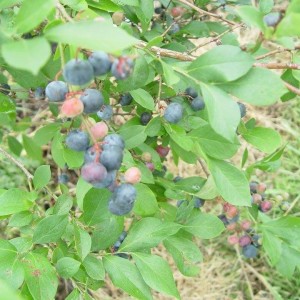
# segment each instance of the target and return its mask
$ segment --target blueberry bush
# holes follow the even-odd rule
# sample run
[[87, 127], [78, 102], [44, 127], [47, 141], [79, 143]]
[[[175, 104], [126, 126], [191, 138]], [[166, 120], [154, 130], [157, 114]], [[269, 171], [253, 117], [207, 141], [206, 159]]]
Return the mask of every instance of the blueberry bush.
[[[105, 285], [106, 280], [111, 280], [114, 285], [137, 299], [152, 299], [152, 290], [180, 299], [170, 266], [162, 257], [152, 254], [151, 249], [163, 244], [183, 276], [197, 276], [202, 256], [196, 240], [216, 238], [226, 231], [228, 241], [245, 259], [255, 259], [263, 253], [267, 255], [269, 264], [289, 278], [300, 265], [299, 218], [289, 215], [292, 207], [288, 201], [275, 202], [267, 191], [266, 185], [251, 178], [256, 171], [273, 172], [278, 168], [285, 145], [276, 129], [261, 127], [255, 119], [247, 115], [247, 106], [267, 106], [299, 96], [300, 64], [299, 46], [295, 38], [300, 36], [300, 0], [294, 0], [282, 10], [275, 8], [273, 0], [216, 0], [103, 0], [1, 0], [0, 5], [0, 119], [1, 157], [22, 170], [25, 179], [6, 189], [0, 189], [1, 238], [0, 243], [0, 281], [1, 299], [51, 300], [57, 296], [59, 281], [71, 287], [65, 299], [93, 299], [92, 293]], [[170, 157], [176, 166], [179, 161], [202, 166], [203, 175], [183, 178], [167, 170], [166, 161]], [[253, 147], [262, 152], [261, 158], [254, 162], [248, 161], [248, 153]], [[250, 29], [258, 35], [253, 39], [241, 40], [240, 34]], [[276, 53], [289, 53], [287, 61], [277, 62]], [[244, 151], [238, 164], [232, 161], [243, 144]], [[268, 213], [274, 207], [282, 211], [272, 219]]]

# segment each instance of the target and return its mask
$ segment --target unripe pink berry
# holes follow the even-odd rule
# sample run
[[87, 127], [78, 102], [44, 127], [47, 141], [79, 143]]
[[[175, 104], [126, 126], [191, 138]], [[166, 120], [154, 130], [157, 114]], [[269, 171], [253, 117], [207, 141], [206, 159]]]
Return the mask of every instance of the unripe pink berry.
[[260, 204], [262, 201], [262, 196], [259, 194], [254, 194], [252, 195], [253, 203], [258, 204]]
[[141, 171], [136, 167], [131, 167], [125, 172], [124, 177], [125, 181], [128, 183], [135, 184], [139, 182], [140, 182], [141, 178]]
[[239, 241], [239, 245], [242, 247], [246, 246], [250, 244], [251, 244], [251, 238], [247, 235], [243, 235], [245, 236], [240, 237]]
[[227, 240], [230, 245], [234, 245], [238, 243], [239, 241], [239, 239], [237, 235], [231, 235], [229, 236], [228, 236]]
[[267, 212], [271, 210], [272, 208], [272, 202], [265, 200], [266, 201], [262, 201], [262, 203], [260, 205], [260, 210], [263, 212]]
[[101, 139], [102, 139], [106, 136], [108, 132], [108, 128], [105, 122], [99, 122], [92, 126], [90, 130], [92, 135], [96, 140]]
[[148, 163], [145, 163], [146, 167], [152, 172], [154, 171], [155, 167], [153, 163], [150, 162], [146, 162]]
[[257, 186], [257, 191], [259, 194], [263, 194], [266, 190], [267, 187], [265, 183], [259, 183]]
[[226, 215], [228, 218], [234, 218], [238, 213], [238, 208], [232, 205], [231, 206], [227, 208]]
[[242, 229], [246, 231], [247, 230], [251, 228], [251, 221], [249, 220], [243, 220], [241, 223], [241, 225]]
[[236, 229], [237, 225], [237, 223], [232, 223], [230, 224], [229, 224], [225, 227], [230, 231], [234, 231]]
[[61, 115], [65, 117], [71, 117], [71, 118], [79, 115], [83, 113], [84, 107], [83, 102], [76, 98], [70, 98], [72, 99], [65, 100], [61, 108]]
[[158, 145], [156, 148], [156, 150], [160, 157], [163, 158], [167, 156], [169, 152], [170, 148], [169, 147], [165, 147], [161, 145]]
[[171, 10], [171, 13], [172, 17], [175, 17], [173, 18], [181, 16], [184, 10], [182, 7], [173, 7]]

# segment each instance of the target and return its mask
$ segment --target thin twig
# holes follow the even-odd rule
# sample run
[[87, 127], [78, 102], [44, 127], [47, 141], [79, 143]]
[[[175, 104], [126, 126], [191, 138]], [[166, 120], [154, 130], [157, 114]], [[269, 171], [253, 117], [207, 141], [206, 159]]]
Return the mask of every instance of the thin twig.
[[208, 41], [208, 42], [201, 44], [197, 46], [191, 50], [186, 53], [190, 54], [194, 52], [200, 48], [205, 46], [211, 43], [218, 41], [221, 37], [230, 32], [231, 32], [236, 29], [244, 25], [242, 24], [238, 24], [232, 28], [230, 28], [217, 36]]
[[300, 70], [300, 66], [299, 64], [291, 63], [283, 63], [272, 62], [268, 63], [254, 63], [253, 66], [256, 67], [260, 67], [270, 69], [289, 69]]
[[283, 48], [279, 48], [264, 54], [256, 57], [256, 60], [260, 60], [266, 58], [266, 57], [274, 55], [278, 53], [287, 52], [291, 52], [291, 51], [300, 49], [300, 46], [295, 46], [295, 48], [293, 49]]
[[237, 24], [233, 22], [228, 20], [217, 14], [212, 13], [201, 9], [193, 4], [185, 0], [177, 0], [177, 1], [190, 7], [201, 14], [207, 15], [214, 18], [221, 20], [231, 25], [235, 25]]
[[2, 148], [0, 146], [0, 153], [1, 153], [11, 161], [22, 170], [28, 179], [29, 180], [31, 180], [33, 177], [33, 175], [27, 170], [23, 164], [12, 156]]
[[287, 89], [296, 94], [300, 96], [300, 89], [299, 89], [288, 83], [284, 81], [283, 80], [285, 87], [286, 85]]
[[175, 51], [167, 49], [160, 48], [155, 46], [149, 47], [147, 47], [147, 43], [142, 41], [141, 41], [135, 45], [136, 48], [141, 49], [147, 48], [150, 52], [157, 54], [159, 52], [161, 57], [167, 57], [172, 58], [183, 61], [192, 61], [196, 58], [187, 54], [182, 53]]
[[58, 2], [57, 1], [56, 8], [64, 19], [70, 22], [74, 22], [74, 21], [66, 11], [63, 5], [62, 5]]
[[210, 175], [205, 166], [201, 159], [198, 159], [198, 161], [200, 164], [204, 172], [205, 173], [207, 178], [210, 176], [208, 175]]
[[238, 248], [238, 245], [235, 245], [235, 249], [237, 254], [238, 260], [241, 266], [242, 271], [246, 281], [250, 295], [251, 299], [254, 299], [254, 295], [251, 283], [250, 282], [248, 275], [245, 268], [245, 263], [241, 257], [240, 252]]
[[288, 209], [284, 214], [284, 216], [287, 216], [297, 203], [299, 201], [300, 197], [300, 195], [298, 196], [297, 196]]
[[257, 270], [247, 263], [245, 263], [245, 265], [251, 273], [252, 272], [257, 278], [258, 279], [259, 279], [264, 286], [273, 294], [274, 294], [273, 288], [272, 287], [265, 278], [265, 277], [260, 274]]

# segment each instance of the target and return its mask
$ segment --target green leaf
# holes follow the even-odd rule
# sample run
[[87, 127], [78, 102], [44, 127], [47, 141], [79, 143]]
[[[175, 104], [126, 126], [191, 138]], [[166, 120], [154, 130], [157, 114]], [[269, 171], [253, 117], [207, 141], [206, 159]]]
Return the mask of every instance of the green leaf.
[[[276, 33], [275, 33], [277, 37], [282, 37], [289, 36], [294, 37], [300, 35], [300, 13], [299, 11], [297, 12], [293, 12], [286, 14], [277, 27]], [[299, 5], [298, 1], [293, 1], [298, 4], [295, 5]]]
[[65, 161], [63, 156], [64, 152], [64, 148], [62, 143], [63, 141], [63, 137], [61, 133], [59, 132], [58, 131], [55, 135], [51, 144], [51, 151], [52, 157], [54, 161], [60, 168], [64, 168], [65, 166]]
[[93, 188], [85, 195], [83, 205], [83, 218], [86, 224], [90, 226], [94, 225], [101, 222], [102, 220], [107, 219], [110, 215], [109, 211], [108, 210], [108, 203], [111, 193], [109, 190], [105, 189], [95, 189]]
[[178, 268], [183, 275], [188, 276], [196, 276], [199, 272], [199, 266], [196, 265], [196, 263], [202, 262], [203, 258], [198, 246], [197, 246], [191, 241], [187, 239], [180, 237], [173, 236], [168, 238], [164, 241], [164, 245], [169, 253], [171, 254]]
[[48, 16], [51, 11], [55, 6], [55, 0], [35, 0], [35, 6], [33, 10], [32, 4], [32, 0], [24, 0], [18, 13], [15, 19], [15, 23], [14, 25], [15, 29], [19, 34], [28, 32], [36, 27]]
[[68, 216], [66, 215], [52, 215], [46, 217], [39, 222], [36, 227], [33, 236], [33, 242], [41, 244], [46, 243], [50, 243], [55, 242], [62, 236], [65, 231], [66, 227], [68, 223]]
[[30, 224], [33, 218], [33, 216], [31, 212], [27, 211], [22, 211], [24, 212], [17, 213], [13, 215], [12, 216], [9, 222], [8, 226], [13, 227], [22, 227], [27, 225]]
[[77, 289], [73, 289], [73, 291], [67, 296], [65, 300], [81, 300], [81, 298], [80, 291]]
[[58, 285], [58, 279], [56, 273], [54, 269], [46, 257], [40, 254], [30, 252], [24, 257], [23, 262], [24, 269], [25, 273], [25, 281], [30, 292], [34, 300], [53, 300], [56, 294]]
[[123, 138], [125, 142], [126, 148], [129, 149], [137, 147], [143, 143], [146, 140], [147, 136], [145, 132], [145, 128], [147, 127], [140, 125], [131, 125], [133, 126], [129, 126], [126, 128], [121, 128], [121, 131], [120, 129], [119, 133]]
[[76, 198], [78, 207], [82, 210], [83, 210], [83, 204], [84, 198], [87, 193], [92, 187], [92, 185], [91, 185], [84, 180], [80, 177], [77, 182], [76, 189]]
[[105, 272], [102, 260], [98, 259], [94, 256], [90, 254], [84, 259], [83, 264], [83, 265], [89, 277], [90, 277], [95, 280], [104, 280], [105, 278]]
[[117, 241], [119, 237], [123, 230], [123, 218], [112, 216], [111, 218], [107, 219], [104, 220], [96, 225], [92, 235], [92, 251], [97, 251], [105, 249], [112, 245], [113, 245], [113, 243]]
[[276, 266], [277, 270], [284, 276], [291, 279], [296, 267], [300, 268], [300, 252], [284, 243], [282, 246], [282, 253], [279, 261], [277, 265]]
[[84, 260], [85, 258], [89, 253], [91, 249], [92, 240], [88, 232], [87, 232], [76, 225], [74, 223], [74, 232], [75, 244], [75, 248], [81, 260]]
[[288, 241], [294, 245], [300, 245], [300, 242], [297, 240], [295, 240], [295, 236], [298, 236], [300, 233], [300, 219], [296, 217], [288, 216], [284, 217], [282, 217], [276, 220], [272, 220], [261, 225], [260, 226], [262, 229], [267, 231], [275, 235], [276, 236]]
[[147, 217], [149, 218], [144, 218], [134, 224], [132, 228], [131, 227], [127, 236], [120, 247], [120, 251], [136, 251], [141, 249], [145, 249], [153, 247], [159, 244], [163, 240], [169, 236], [174, 235], [182, 226], [178, 224], [170, 222], [163, 222], [156, 218]]
[[1, 260], [0, 269], [0, 280], [2, 279], [3, 280], [10, 284], [13, 288], [17, 289], [18, 288], [22, 285], [24, 278], [24, 273], [23, 269], [18, 260], [18, 253], [16, 247], [9, 242], [10, 241], [2, 240], [0, 238], [0, 262]]
[[271, 153], [281, 146], [281, 142], [282, 142], [280, 134], [276, 131], [274, 129], [261, 127], [257, 127], [248, 130], [244, 133], [242, 133], [243, 138], [248, 142], [260, 150], [267, 153]]
[[65, 148], [63, 150], [63, 157], [69, 168], [79, 168], [83, 165], [84, 161], [84, 153], [82, 150], [81, 152], [72, 150], [73, 149]]
[[0, 10], [1, 10], [5, 8], [11, 7], [20, 3], [21, 2], [23, 1], [21, 0], [2, 0], [0, 4]]
[[67, 23], [62, 25], [56, 26], [48, 30], [45, 35], [47, 39], [54, 42], [58, 42], [84, 48], [96, 50], [100, 50], [105, 51], [111, 53], [123, 50], [135, 44], [138, 41], [124, 31], [104, 21], [103, 22], [91, 21], [79, 21], [81, 22]]
[[4, 300], [23, 300], [25, 299], [18, 294], [11, 286], [4, 281], [2, 280], [0, 280], [0, 281], [1, 299]]
[[250, 26], [259, 28], [262, 31], [264, 31], [266, 27], [263, 21], [263, 18], [264, 14], [256, 9], [257, 8], [250, 6], [246, 5], [238, 8], [237, 13], [238, 11], [238, 14], [244, 22]]
[[276, 265], [280, 258], [282, 250], [282, 244], [281, 240], [272, 234], [265, 230], [264, 232], [263, 230], [263, 247], [270, 259], [271, 263], [273, 266]]
[[22, 144], [15, 138], [11, 136], [8, 136], [7, 138], [8, 144], [10, 149], [15, 155], [20, 156], [21, 152], [23, 148]]
[[213, 159], [209, 159], [209, 168], [216, 184], [217, 189], [222, 197], [228, 202], [234, 205], [250, 206], [250, 200], [251, 198], [249, 188], [249, 184], [247, 179], [244, 173], [229, 163], [219, 160]]
[[219, 236], [224, 229], [224, 225], [220, 219], [217, 216], [205, 213], [197, 212], [192, 215], [187, 221], [184, 225], [183, 229], [202, 239], [210, 239]]
[[232, 157], [237, 151], [240, 145], [240, 144], [237, 138], [235, 138], [234, 142], [230, 142], [226, 139], [215, 132], [209, 125], [205, 125], [190, 132], [189, 136], [193, 137], [195, 142], [199, 144], [202, 150], [208, 155], [215, 158], [222, 159], [227, 159]]
[[205, 182], [205, 180], [199, 176], [194, 176], [190, 177], [184, 178], [175, 183], [176, 190], [177, 189], [182, 190], [187, 192], [190, 193], [194, 194], [200, 191], [203, 186], [204, 186]]
[[33, 181], [35, 189], [37, 190], [46, 186], [49, 182], [51, 178], [51, 174], [50, 165], [43, 165], [39, 167], [36, 170], [34, 174]]
[[70, 257], [66, 257], [59, 259], [56, 265], [56, 269], [60, 276], [64, 278], [69, 278], [76, 274], [78, 271], [81, 264], [80, 262]]
[[274, 0], [260, 0], [259, 3], [259, 9], [263, 14], [267, 14], [271, 12], [274, 5]]
[[37, 160], [42, 161], [42, 151], [40, 147], [35, 143], [33, 139], [25, 135], [22, 136], [23, 140], [23, 145], [28, 155], [29, 156], [34, 159]]
[[33, 139], [36, 144], [40, 146], [47, 144], [55, 135], [59, 130], [60, 128], [60, 124], [54, 123], [50, 123], [38, 129], [35, 134]]
[[153, 289], [165, 294], [175, 297], [176, 299], [180, 299], [180, 296], [177, 290], [173, 276], [172, 272], [167, 262], [159, 256], [141, 253], [131, 253], [136, 263], [138, 269], [147, 285], [148, 285]]
[[156, 197], [152, 191], [147, 185], [140, 183], [135, 185], [135, 187], [137, 192], [137, 196], [133, 210], [135, 213], [141, 216], [150, 216], [154, 214], [158, 209], [158, 205], [156, 199]]
[[272, 104], [279, 100], [282, 95], [287, 91], [282, 81], [278, 75], [271, 71], [266, 69], [256, 68], [252, 68], [246, 75], [239, 79], [235, 81], [229, 83], [223, 84], [220, 87], [229, 93], [242, 100], [251, 104], [260, 106]]
[[252, 66], [254, 59], [248, 54], [243, 51], [238, 47], [227, 45], [215, 47], [202, 55], [190, 64], [188, 68], [188, 74], [201, 81], [208, 82], [222, 83], [235, 80], [246, 74]]
[[31, 200], [31, 194], [26, 191], [20, 189], [14, 188], [9, 190], [8, 190], [1, 194], [0, 197], [0, 216], [5, 216], [16, 213], [28, 210], [33, 204]]
[[35, 38], [30, 40], [22, 40], [6, 43], [2, 47], [2, 55], [5, 61], [11, 66], [17, 69], [26, 70], [30, 72], [34, 75], [37, 75], [42, 67], [46, 64], [51, 54], [51, 48], [49, 44], [46, 39], [42, 38]]
[[135, 89], [137, 90], [130, 91], [130, 93], [133, 98], [137, 103], [143, 107], [152, 111], [153, 109], [154, 111], [154, 102], [152, 96], [146, 91], [142, 89]]
[[160, 61], [163, 69], [163, 73], [164, 83], [165, 81], [167, 85], [171, 87], [177, 83], [180, 79], [180, 78], [174, 71], [171, 66], [161, 60]]
[[210, 85], [201, 84], [201, 88], [208, 113], [209, 122], [213, 130], [218, 134], [222, 136], [226, 139], [232, 142], [236, 142], [236, 130], [238, 125], [240, 121], [240, 111], [238, 105], [224, 92], [218, 88]]
[[53, 214], [61, 215], [65, 215], [68, 214], [73, 205], [73, 201], [71, 197], [69, 195], [63, 194], [62, 195], [58, 197], [55, 204], [53, 208]]
[[114, 285], [120, 288], [129, 294], [139, 299], [144, 300], [152, 299], [151, 291], [147, 285], [144, 281], [136, 266], [131, 262], [127, 260], [117, 256], [107, 256], [103, 258], [104, 267], [108, 274]]

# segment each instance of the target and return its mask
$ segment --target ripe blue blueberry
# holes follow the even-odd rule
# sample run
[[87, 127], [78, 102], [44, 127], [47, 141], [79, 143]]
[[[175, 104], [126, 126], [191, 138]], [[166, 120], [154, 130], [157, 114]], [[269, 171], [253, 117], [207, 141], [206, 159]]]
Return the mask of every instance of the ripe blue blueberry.
[[79, 130], [73, 130], [69, 132], [66, 138], [66, 143], [67, 147], [75, 151], [84, 151], [88, 148], [89, 144], [89, 137], [87, 133]]
[[183, 114], [183, 108], [181, 104], [179, 103], [174, 102], [167, 106], [164, 114], [164, 118], [169, 122], [174, 124], [179, 122], [182, 118]]
[[109, 72], [111, 67], [112, 63], [108, 54], [102, 51], [95, 51], [97, 52], [93, 52], [89, 57], [89, 61], [93, 67], [95, 77], [96, 76], [100, 76], [105, 74]]
[[174, 181], [175, 183], [183, 179], [182, 177], [178, 176], [177, 176], [173, 179], [173, 183]]
[[132, 94], [127, 93], [123, 95], [122, 95], [120, 100], [120, 104], [123, 106], [125, 106], [131, 104], [131, 103], [133, 99], [131, 95]]
[[94, 89], [86, 89], [81, 96], [80, 99], [83, 102], [84, 106], [84, 112], [87, 113], [96, 113], [100, 108], [103, 104], [104, 102], [102, 94], [98, 90]]
[[119, 215], [124, 215], [130, 212], [133, 208], [136, 196], [136, 190], [134, 186], [130, 184], [122, 184], [116, 188], [113, 193], [113, 194], [110, 199], [109, 204], [109, 209], [112, 214]]
[[105, 188], [110, 186], [113, 185], [116, 179], [117, 171], [115, 170], [110, 171], [106, 170], [108, 171], [106, 176], [103, 180], [96, 182], [93, 183], [93, 186], [96, 188]]
[[120, 167], [122, 163], [123, 157], [123, 151], [120, 147], [116, 146], [112, 146], [101, 152], [100, 159], [101, 163], [105, 166], [108, 171], [114, 170], [118, 170]]
[[46, 87], [46, 91], [45, 89], [46, 96], [50, 102], [60, 102], [65, 100], [65, 97], [68, 92], [69, 92], [68, 87], [66, 83], [62, 81], [51, 81]]
[[125, 147], [125, 143], [123, 139], [120, 135], [116, 134], [111, 134], [109, 135], [108, 135], [104, 138], [102, 148], [105, 150], [109, 150], [111, 146], [115, 146], [120, 147], [123, 151]]
[[179, 24], [175, 23], [174, 22], [168, 32], [170, 35], [174, 34], [180, 31], [180, 27]]
[[194, 202], [194, 208], [199, 208], [203, 206], [205, 202], [204, 200], [198, 197], [194, 196], [193, 198]]
[[132, 73], [134, 65], [134, 62], [131, 58], [122, 56], [124, 57], [120, 57], [117, 59], [115, 59], [112, 65], [111, 70], [112, 75], [117, 79], [122, 80], [127, 78]]
[[205, 103], [202, 97], [200, 96], [198, 96], [192, 100], [191, 104], [191, 108], [195, 111], [203, 110], [205, 107]]
[[185, 91], [185, 93], [189, 96], [193, 98], [196, 98], [198, 95], [197, 91], [191, 87], [188, 87]]
[[241, 118], [245, 117], [246, 115], [246, 111], [247, 111], [246, 107], [243, 103], [237, 102], [238, 106], [239, 106]]
[[69, 178], [68, 174], [64, 173], [63, 173], [59, 175], [58, 178], [58, 182], [62, 184], [66, 184], [68, 183], [70, 178]]
[[151, 119], [152, 117], [151, 113], [147, 112], [144, 112], [141, 114], [140, 121], [142, 125], [147, 125]]
[[266, 25], [270, 27], [272, 27], [276, 26], [279, 21], [280, 21], [281, 15], [279, 12], [272, 12], [274, 13], [270, 13], [264, 16], [263, 20]]
[[63, 75], [65, 79], [69, 84], [74, 85], [81, 86], [86, 84], [90, 82], [94, 77], [94, 72], [93, 67], [88, 60], [83, 60], [77, 59], [73, 59], [66, 63], [66, 64], [63, 70]]
[[41, 87], [37, 87], [35, 91], [34, 92], [34, 96], [35, 100], [41, 100], [45, 98], [45, 89]]
[[243, 248], [242, 252], [245, 257], [248, 258], [254, 258], [256, 257], [258, 253], [258, 249], [253, 245], [248, 245], [244, 247]]
[[102, 105], [101, 109], [97, 112], [98, 117], [102, 119], [103, 120], [107, 120], [111, 119], [111, 118], [113, 114], [113, 109], [111, 105]]

